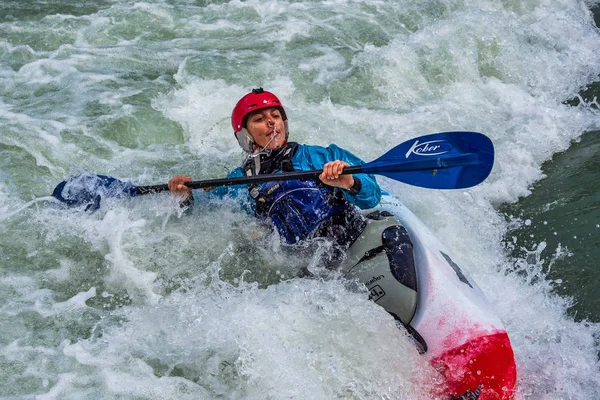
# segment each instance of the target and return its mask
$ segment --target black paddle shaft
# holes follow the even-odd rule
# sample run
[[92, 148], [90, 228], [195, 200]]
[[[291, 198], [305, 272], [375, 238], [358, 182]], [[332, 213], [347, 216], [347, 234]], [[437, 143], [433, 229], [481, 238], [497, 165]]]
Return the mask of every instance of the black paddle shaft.
[[[296, 180], [317, 178], [324, 171], [320, 170], [288, 172], [284, 174], [269, 174], [228, 178], [223, 178], [189, 182], [185, 185], [191, 189], [211, 188], [221, 186], [229, 186], [243, 184], [259, 183], [279, 181], [290, 180]], [[167, 184], [139, 186], [136, 189], [136, 194], [140, 195], [142, 194], [163, 192], [169, 190]], [[362, 173], [362, 166], [344, 167], [342, 174]]]

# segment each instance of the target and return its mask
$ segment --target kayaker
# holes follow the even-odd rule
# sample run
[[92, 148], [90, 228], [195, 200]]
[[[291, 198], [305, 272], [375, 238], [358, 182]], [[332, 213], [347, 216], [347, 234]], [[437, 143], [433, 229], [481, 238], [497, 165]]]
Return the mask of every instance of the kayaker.
[[[344, 167], [362, 165], [363, 161], [348, 151], [333, 144], [325, 147], [288, 142], [289, 131], [287, 114], [279, 99], [272, 93], [258, 88], [242, 97], [234, 107], [231, 118], [234, 135], [247, 156], [243, 165], [230, 172], [228, 177], [234, 177], [324, 169], [318, 180], [300, 180], [273, 182], [257, 185], [240, 185], [227, 188], [216, 188], [211, 192], [220, 196], [230, 195], [238, 196], [242, 188], [256, 217], [271, 220], [282, 239], [291, 244], [317, 237], [327, 237], [342, 247], [350, 245], [365, 227], [366, 221], [357, 208], [364, 209], [375, 207], [380, 202], [381, 190], [373, 175], [360, 174], [354, 175], [340, 175]], [[192, 192], [185, 184], [193, 179], [186, 175], [177, 175], [168, 182], [169, 189], [176, 194], [185, 195], [186, 205], [194, 200]]]
[[[362, 165], [363, 161], [348, 151], [333, 144], [325, 147], [288, 142], [289, 131], [287, 114], [278, 98], [273, 94], [258, 87], [242, 97], [233, 109], [231, 120], [235, 137], [247, 156], [243, 165], [230, 172], [228, 177], [233, 177], [323, 169], [318, 179], [271, 182], [258, 185], [243, 185], [215, 188], [210, 193], [222, 196], [244, 196], [256, 217], [270, 220], [283, 240], [290, 244], [321, 237], [331, 239], [334, 245], [319, 261], [329, 268], [338, 268], [344, 275], [361, 280], [370, 287], [370, 297], [381, 305], [411, 332], [421, 350], [425, 351], [427, 346], [419, 335], [408, 325], [415, 313], [417, 298], [416, 276], [412, 243], [406, 230], [390, 212], [376, 211], [364, 216], [359, 209], [369, 209], [378, 205], [381, 198], [381, 190], [374, 176], [366, 174], [340, 175], [344, 167]], [[184, 203], [191, 203], [195, 197], [186, 184], [192, 180], [186, 175], [177, 175], [168, 182], [169, 189], [174, 193], [185, 196]], [[298, 276], [311, 275], [310, 271], [305, 268], [298, 272]]]

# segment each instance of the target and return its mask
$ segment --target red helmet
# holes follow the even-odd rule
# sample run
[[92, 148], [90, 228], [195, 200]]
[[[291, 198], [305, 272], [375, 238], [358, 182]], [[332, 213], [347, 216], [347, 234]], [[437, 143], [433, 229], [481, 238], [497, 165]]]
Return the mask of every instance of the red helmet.
[[284, 109], [279, 99], [271, 92], [265, 91], [261, 88], [257, 88], [244, 96], [238, 101], [232, 112], [231, 121], [234, 134], [240, 145], [244, 150], [251, 153], [254, 151], [255, 143], [245, 127], [246, 118], [251, 112], [262, 109], [276, 107], [280, 110], [285, 125], [286, 141], [289, 134], [288, 130], [287, 117]]

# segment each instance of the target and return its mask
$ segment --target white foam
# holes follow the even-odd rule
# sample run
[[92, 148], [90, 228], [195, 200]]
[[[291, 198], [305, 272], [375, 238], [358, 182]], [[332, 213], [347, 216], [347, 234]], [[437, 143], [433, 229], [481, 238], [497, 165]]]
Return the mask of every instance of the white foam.
[[101, 222], [93, 232], [97, 235], [93, 243], [95, 247], [101, 247], [108, 246], [108, 252], [104, 257], [108, 261], [109, 273], [105, 279], [108, 284], [113, 287], [120, 287], [126, 290], [130, 297], [134, 302], [141, 303], [149, 302], [155, 304], [161, 297], [153, 291], [153, 284], [156, 277], [156, 273], [137, 268], [135, 266], [124, 251], [124, 236], [127, 231], [143, 228], [145, 224], [145, 220], [130, 220], [127, 210], [109, 210], [104, 216]]
[[[399, 333], [391, 317], [366, 299], [366, 294], [350, 294], [336, 281], [322, 282], [307, 280], [294, 280], [262, 290], [246, 284], [235, 288], [219, 280], [215, 274], [208, 287], [200, 282], [190, 291], [173, 294], [158, 306], [126, 310], [127, 322], [124, 326], [106, 331], [103, 337], [108, 347], [96, 342], [80, 343], [67, 347], [66, 352], [85, 366], [102, 367], [104, 380], [101, 389], [114, 394], [122, 394], [126, 387], [139, 396], [159, 391], [168, 396], [171, 389], [180, 394], [183, 389], [173, 384], [180, 378], [165, 376], [157, 379], [147, 363], [161, 363], [164, 373], [182, 374], [189, 380], [199, 383], [190, 387], [192, 391], [207, 390], [215, 395], [224, 394], [231, 398], [261, 399], [270, 397], [281, 398], [302, 398], [308, 391], [315, 400], [351, 395], [361, 398], [376, 393], [394, 398], [411, 398], [424, 388], [415, 385], [426, 377], [436, 379], [436, 373], [428, 367], [407, 338]], [[117, 370], [122, 372], [125, 368], [125, 381], [140, 380], [144, 385], [115, 384]], [[171, 328], [175, 326], [186, 326], [183, 330]], [[139, 355], [147, 362], [140, 362]], [[110, 365], [101, 359], [110, 360]]]
[[74, 312], [81, 312], [81, 310], [87, 308], [86, 301], [96, 296], [96, 288], [92, 286], [88, 291], [84, 292], [80, 292], [66, 301], [64, 302], [53, 304], [52, 308], [55, 312], [59, 313]]

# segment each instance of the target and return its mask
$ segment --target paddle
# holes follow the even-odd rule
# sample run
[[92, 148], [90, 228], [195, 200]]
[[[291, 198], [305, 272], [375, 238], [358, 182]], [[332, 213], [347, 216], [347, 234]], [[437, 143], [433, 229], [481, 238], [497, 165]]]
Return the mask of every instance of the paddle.
[[[493, 166], [494, 158], [494, 149], [491, 140], [481, 133], [464, 131], [431, 134], [411, 139], [394, 147], [378, 159], [360, 166], [345, 167], [342, 174], [376, 174], [419, 187], [438, 189], [459, 189], [475, 186], [487, 178]], [[104, 175], [82, 174], [62, 182], [56, 186], [52, 195], [63, 203], [73, 206], [87, 205], [86, 209], [98, 209], [102, 197], [123, 197], [162, 192], [169, 190], [166, 184], [144, 186], [138, 186]], [[189, 182], [185, 185], [192, 189], [287, 180], [316, 179], [322, 171], [314, 170], [231, 178], [213, 179]]]

